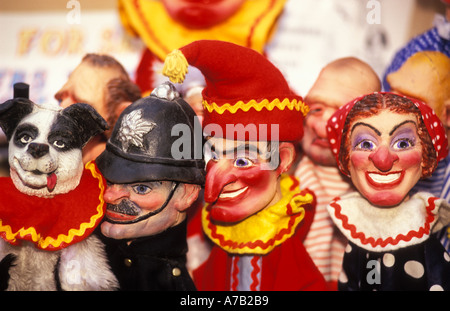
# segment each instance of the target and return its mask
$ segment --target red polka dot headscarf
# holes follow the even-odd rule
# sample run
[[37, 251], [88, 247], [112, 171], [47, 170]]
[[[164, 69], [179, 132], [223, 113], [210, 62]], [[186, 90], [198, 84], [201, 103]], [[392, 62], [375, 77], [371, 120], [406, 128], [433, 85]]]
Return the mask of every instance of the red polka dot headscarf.
[[[387, 92], [376, 92], [372, 94], [381, 94], [382, 95], [389, 94], [406, 98], [412, 101], [419, 109], [421, 113], [422, 119], [431, 138], [436, 154], [437, 162], [438, 162], [446, 157], [448, 153], [448, 142], [445, 129], [442, 123], [430, 106], [421, 101], [416, 99]], [[339, 156], [341, 148], [341, 143], [343, 134], [343, 129], [349, 112], [351, 111], [355, 104], [371, 94], [368, 94], [357, 98], [342, 106], [331, 116], [327, 123], [327, 133], [332, 152], [340, 169], [344, 174], [348, 175], [344, 169]]]

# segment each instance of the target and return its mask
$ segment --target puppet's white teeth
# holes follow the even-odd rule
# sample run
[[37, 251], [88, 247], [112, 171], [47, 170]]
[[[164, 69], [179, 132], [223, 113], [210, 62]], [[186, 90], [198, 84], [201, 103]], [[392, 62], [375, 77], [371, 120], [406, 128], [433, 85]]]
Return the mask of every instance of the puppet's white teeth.
[[247, 190], [248, 188], [247, 186], [236, 191], [224, 193], [221, 193], [219, 196], [219, 198], [233, 198], [241, 194]]
[[401, 175], [401, 173], [396, 173], [384, 175], [374, 173], [370, 173], [369, 176], [372, 180], [378, 183], [390, 183], [395, 181], [399, 179]]

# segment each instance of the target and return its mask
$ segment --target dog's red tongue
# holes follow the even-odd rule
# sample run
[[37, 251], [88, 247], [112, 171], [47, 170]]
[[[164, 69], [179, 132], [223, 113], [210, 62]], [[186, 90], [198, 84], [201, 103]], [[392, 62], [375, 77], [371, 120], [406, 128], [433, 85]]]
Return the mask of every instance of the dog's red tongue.
[[51, 192], [52, 192], [56, 185], [57, 181], [57, 177], [55, 173], [52, 173], [47, 176], [47, 187], [50, 193]]

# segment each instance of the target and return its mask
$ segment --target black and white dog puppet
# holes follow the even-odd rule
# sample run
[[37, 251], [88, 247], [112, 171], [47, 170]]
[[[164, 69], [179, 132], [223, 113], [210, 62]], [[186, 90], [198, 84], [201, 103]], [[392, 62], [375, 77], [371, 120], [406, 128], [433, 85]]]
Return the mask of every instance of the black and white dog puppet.
[[98, 173], [95, 163], [91, 162], [84, 166], [82, 160], [82, 148], [91, 137], [107, 129], [106, 121], [88, 104], [75, 104], [64, 109], [54, 105], [38, 105], [25, 97], [16, 97], [0, 105], [0, 125], [9, 141], [8, 160], [10, 167], [10, 177], [0, 177], [0, 288], [8, 290], [114, 290], [119, 286], [108, 265], [102, 242], [92, 232], [101, 221], [104, 212], [103, 191], [105, 187], [103, 177]]

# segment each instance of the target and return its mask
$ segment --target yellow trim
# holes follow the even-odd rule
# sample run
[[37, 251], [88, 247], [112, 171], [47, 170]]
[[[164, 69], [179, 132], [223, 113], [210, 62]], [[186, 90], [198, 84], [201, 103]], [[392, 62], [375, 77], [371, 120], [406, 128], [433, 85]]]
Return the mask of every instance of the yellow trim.
[[[202, 214], [202, 226], [206, 235], [217, 245], [227, 252], [237, 254], [256, 254], [260, 255], [267, 254], [272, 251], [275, 247], [281, 244], [294, 235], [299, 224], [304, 218], [306, 212], [304, 206], [313, 202], [315, 198], [309, 193], [301, 194], [300, 188], [290, 189], [293, 184], [292, 178], [283, 174], [280, 184], [283, 198], [276, 203], [241, 221], [232, 225], [216, 225], [210, 222], [209, 218], [208, 204], [203, 207]], [[291, 208], [291, 212], [288, 214], [288, 204]]]
[[58, 247], [64, 242], [69, 243], [73, 240], [74, 236], [83, 236], [87, 228], [92, 228], [95, 224], [98, 219], [103, 216], [103, 209], [104, 199], [103, 201], [104, 186], [101, 175], [96, 171], [94, 163], [88, 162], [85, 166], [85, 168], [90, 170], [93, 177], [99, 179], [99, 186], [100, 190], [99, 199], [100, 202], [97, 207], [97, 214], [91, 216], [90, 220], [87, 224], [86, 222], [81, 224], [79, 229], [70, 229], [67, 235], [63, 234], [58, 235], [58, 239], [54, 239], [49, 236], [42, 240], [42, 236], [36, 232], [35, 227], [30, 227], [26, 229], [22, 228], [15, 233], [12, 233], [11, 227], [8, 225], [3, 226], [0, 219], [0, 231], [6, 233], [6, 237], [9, 241], [16, 242], [16, 236], [25, 237], [23, 236], [31, 235], [33, 242], [38, 242], [39, 248], [46, 249], [50, 245], [54, 247]]
[[206, 110], [210, 113], [214, 111], [222, 115], [226, 111], [227, 111], [233, 114], [240, 110], [246, 112], [253, 108], [258, 111], [260, 111], [264, 108], [271, 111], [275, 108], [282, 110], [286, 109], [290, 110], [294, 110], [301, 111], [304, 117], [309, 111], [309, 107], [304, 102], [293, 99], [292, 101], [286, 98], [282, 102], [278, 99], [274, 99], [271, 103], [266, 99], [260, 102], [255, 101], [257, 100], [252, 100], [246, 103], [240, 101], [233, 105], [227, 103], [220, 106], [215, 103], [210, 104], [205, 100], [203, 100], [203, 105]]

